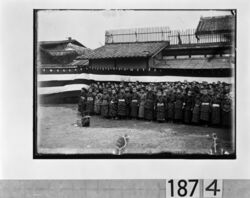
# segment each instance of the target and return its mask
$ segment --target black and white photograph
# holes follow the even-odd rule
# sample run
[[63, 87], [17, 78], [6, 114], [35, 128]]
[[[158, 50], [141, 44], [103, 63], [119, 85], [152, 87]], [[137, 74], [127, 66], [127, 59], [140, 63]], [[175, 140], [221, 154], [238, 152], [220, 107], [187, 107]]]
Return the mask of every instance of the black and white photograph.
[[[250, 194], [250, 180], [235, 180], [199, 179], [181, 179], [177, 180], [169, 179], [154, 180], [150, 179], [151, 180], [0, 180], [0, 196], [6, 198], [35, 198], [62, 198], [66, 197], [79, 198], [115, 198], [119, 197], [142, 198], [177, 198], [181, 197], [186, 198], [242, 198], [249, 198]], [[173, 184], [172, 188], [168, 187]]]
[[105, 158], [198, 158], [211, 159], [215, 158], [236, 159], [236, 48], [236, 30], [237, 14], [236, 10], [121, 10], [117, 9], [105, 10], [73, 10], [69, 9], [57, 10], [40, 9], [34, 11], [34, 141], [34, 158], [58, 157]]

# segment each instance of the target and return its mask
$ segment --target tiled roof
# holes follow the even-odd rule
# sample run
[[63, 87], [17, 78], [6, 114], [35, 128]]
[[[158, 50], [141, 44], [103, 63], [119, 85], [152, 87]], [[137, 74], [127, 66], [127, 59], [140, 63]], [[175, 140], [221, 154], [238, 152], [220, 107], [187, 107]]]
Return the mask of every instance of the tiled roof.
[[228, 16], [205, 17], [200, 19], [199, 23], [196, 30], [196, 34], [198, 34], [217, 33], [230, 32], [234, 31], [235, 27], [235, 17], [231, 15], [227, 15]]
[[52, 45], [58, 45], [67, 44], [71, 43], [82, 47], [85, 47], [83, 44], [74, 39], [70, 39], [72, 40], [68, 40], [52, 41], [42, 41], [38, 42], [39, 45], [45, 48], [45, 46]]
[[233, 67], [231, 59], [227, 57], [223, 57], [219, 58], [212, 58], [211, 60], [207, 58], [196, 58], [178, 59], [174, 59], [166, 60], [165, 63], [159, 63], [154, 66], [156, 68], [175, 69], [226, 69], [231, 68]]
[[125, 43], [107, 44], [101, 47], [96, 49], [91, 53], [90, 54], [81, 56], [77, 59], [82, 59], [86, 58], [91, 59], [97, 59], [112, 58], [116, 58], [137, 57], [146, 57], [154, 55], [156, 53], [164, 48], [168, 45], [168, 42], [136, 42], [132, 43]]

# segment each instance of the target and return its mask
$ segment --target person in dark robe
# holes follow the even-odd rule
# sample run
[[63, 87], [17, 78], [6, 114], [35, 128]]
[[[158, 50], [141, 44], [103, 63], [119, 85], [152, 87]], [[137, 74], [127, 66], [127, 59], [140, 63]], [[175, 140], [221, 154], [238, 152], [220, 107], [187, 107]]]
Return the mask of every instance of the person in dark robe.
[[210, 119], [210, 114], [211, 108], [210, 110], [211, 103], [211, 99], [209, 95], [208, 94], [207, 90], [205, 90], [207, 89], [203, 90], [203, 95], [201, 97], [201, 106], [200, 115], [200, 119], [203, 123], [204, 124], [206, 125], [204, 126], [208, 126]]
[[169, 97], [168, 104], [167, 102], [167, 107], [168, 121], [173, 122], [174, 118], [174, 109], [175, 97], [175, 93], [172, 92]]
[[94, 106], [94, 111], [96, 115], [100, 115], [101, 111], [101, 103], [102, 93], [98, 92], [96, 96], [95, 95]]
[[117, 97], [118, 103], [118, 110], [117, 114], [119, 119], [125, 118], [127, 115], [127, 106], [126, 102], [127, 98], [126, 99], [125, 91], [123, 87], [122, 88], [121, 86], [120, 91]]
[[186, 97], [185, 96], [184, 104], [185, 102], [184, 109], [184, 123], [189, 124], [191, 123], [192, 117], [192, 112], [194, 104], [194, 99], [191, 91], [188, 91], [188, 93]]
[[232, 120], [232, 102], [230, 98], [226, 95], [223, 100], [222, 105], [222, 126], [226, 128], [230, 128], [232, 123], [231, 124]]
[[194, 106], [192, 112], [192, 123], [196, 124], [196, 125], [200, 123], [200, 111], [201, 103], [200, 96], [201, 95], [197, 94], [194, 101]]
[[89, 88], [88, 90], [86, 104], [86, 111], [88, 115], [92, 115], [94, 112], [94, 95], [92, 91], [92, 88]]
[[182, 121], [183, 117], [183, 96], [180, 90], [177, 90], [176, 99], [174, 105], [174, 120], [176, 123], [180, 123]]
[[148, 88], [148, 92], [146, 94], [146, 99], [144, 107], [144, 116], [145, 120], [147, 120], [152, 121], [154, 116], [154, 110], [155, 96], [152, 90], [152, 88], [150, 85]]
[[164, 99], [161, 91], [159, 91], [157, 92], [156, 103], [156, 119], [158, 122], [162, 122], [165, 121], [165, 110]]
[[81, 112], [82, 104], [82, 99], [81, 97], [84, 93], [86, 91], [82, 88], [80, 94], [78, 104], [78, 111]]
[[130, 92], [130, 87], [126, 87], [125, 89], [125, 93], [126, 101], [125, 99], [126, 105], [126, 117], [127, 119], [130, 118], [130, 114], [131, 110], [130, 106], [131, 102], [132, 96]]
[[109, 107], [109, 117], [112, 119], [117, 119], [117, 107], [118, 109], [117, 105], [118, 101], [117, 100], [117, 95], [115, 90], [114, 88], [111, 92]]
[[80, 112], [82, 116], [86, 115], [86, 106], [87, 94], [84, 88], [82, 88], [80, 97], [78, 109]]
[[169, 96], [167, 88], [166, 90], [164, 90], [162, 95], [163, 97], [164, 107], [165, 121], [168, 121], [168, 106]]
[[219, 126], [221, 122], [221, 99], [220, 94], [217, 94], [212, 97], [211, 113], [211, 124], [215, 126]]
[[101, 113], [102, 117], [108, 118], [109, 114], [109, 105], [110, 97], [108, 93], [106, 87], [103, 91], [103, 95], [101, 101]]
[[130, 108], [131, 109], [130, 114], [131, 118], [135, 119], [136, 118], [138, 117], [138, 112], [140, 100], [139, 94], [137, 93], [137, 89], [135, 88], [133, 88], [133, 91], [131, 99]]
[[139, 96], [140, 96], [139, 110], [138, 114], [138, 118], [140, 119], [144, 119], [144, 109], [146, 98], [146, 94], [143, 88], [141, 88]]

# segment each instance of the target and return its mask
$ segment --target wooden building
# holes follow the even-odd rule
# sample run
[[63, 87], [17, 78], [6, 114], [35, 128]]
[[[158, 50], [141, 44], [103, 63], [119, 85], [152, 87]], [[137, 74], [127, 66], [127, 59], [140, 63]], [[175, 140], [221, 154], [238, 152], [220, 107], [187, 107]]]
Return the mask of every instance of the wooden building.
[[147, 69], [152, 67], [154, 62], [154, 58], [161, 56], [161, 51], [169, 45], [169, 43], [165, 41], [160, 42], [143, 42], [123, 43], [119, 43], [107, 44], [95, 50], [86, 57], [85, 54], [78, 59], [83, 59], [88, 58], [89, 62], [89, 68], [94, 69], [102, 69], [100, 68], [122, 70], [127, 69]]
[[232, 42], [234, 41], [235, 33], [235, 16], [233, 15], [228, 15], [224, 16], [205, 17], [201, 17], [195, 33], [196, 37], [197, 37], [198, 41], [202, 42], [204, 40], [209, 39], [211, 36], [216, 37], [214, 36], [220, 37], [220, 40], [222, 40], [225, 42]]
[[[92, 51], [84, 47], [84, 53], [79, 56], [66, 65], [62, 62], [57, 62], [60, 56], [60, 51], [62, 48], [66, 57], [69, 45], [68, 41], [60, 45], [64, 47], [53, 48], [55, 49], [46, 48], [46, 52], [50, 53], [47, 57], [53, 55], [53, 50], [58, 50], [58, 55], [53, 56], [53, 60], [57, 63], [57, 67], [45, 67], [46, 63], [39, 70], [39, 89], [38, 93], [45, 102], [68, 102], [77, 101], [81, 87], [88, 87], [89, 83], [97, 81], [121, 81], [132, 82], [136, 81], [147, 82], [154, 82], [181, 81], [185, 80], [202, 82], [204, 81], [213, 82], [222, 81], [220, 82], [234, 83], [235, 58], [235, 25], [231, 24], [235, 22], [235, 16], [225, 16], [223, 17], [201, 18], [201, 19], [196, 29], [180, 31], [178, 30], [171, 30], [165, 27], [151, 28], [143, 28], [123, 30], [110, 30], [105, 33], [105, 45]], [[76, 52], [70, 51], [71, 55], [76, 56]], [[71, 43], [70, 45], [76, 46], [78, 43]], [[223, 26], [221, 23], [229, 24]], [[63, 57], [60, 61], [64, 61]]]
[[232, 76], [235, 61], [233, 36], [235, 31], [235, 16], [220, 16], [218, 17], [211, 17], [201, 18], [199, 23], [196, 29], [181, 31], [172, 31], [168, 28], [164, 27], [115, 30], [106, 31], [105, 38], [105, 45], [99, 48], [95, 49], [92, 53], [78, 57], [79, 60], [89, 58], [89, 69], [98, 69], [123, 70], [130, 69], [134, 70], [143, 69], [160, 69], [172, 75], [199, 76], [219, 76], [228, 77]]
[[70, 36], [68, 40], [54, 41], [44, 41], [38, 42], [37, 55], [37, 66], [40, 67], [46, 67], [61, 66], [65, 66], [71, 63], [75, 60], [77, 56], [84, 54], [85, 52], [89, 50], [82, 44], [76, 40], [72, 39], [71, 40]]

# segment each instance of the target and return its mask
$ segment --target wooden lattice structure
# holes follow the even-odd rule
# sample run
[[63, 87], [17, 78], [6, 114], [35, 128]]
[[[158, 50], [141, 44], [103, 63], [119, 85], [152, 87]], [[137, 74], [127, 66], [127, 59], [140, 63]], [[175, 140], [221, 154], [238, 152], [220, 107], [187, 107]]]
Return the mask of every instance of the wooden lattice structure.
[[218, 33], [202, 35], [202, 36], [196, 34], [196, 29], [178, 30], [171, 30], [167, 27], [155, 27], [151, 28], [144, 28], [128, 29], [112, 30], [106, 31], [105, 36], [105, 44], [118, 43], [141, 42], [149, 42], [156, 41], [154, 42], [165, 41], [169, 41], [171, 46], [172, 45], [188, 44], [211, 43], [221, 43], [230, 42], [229, 40], [230, 36], [225, 33]]

